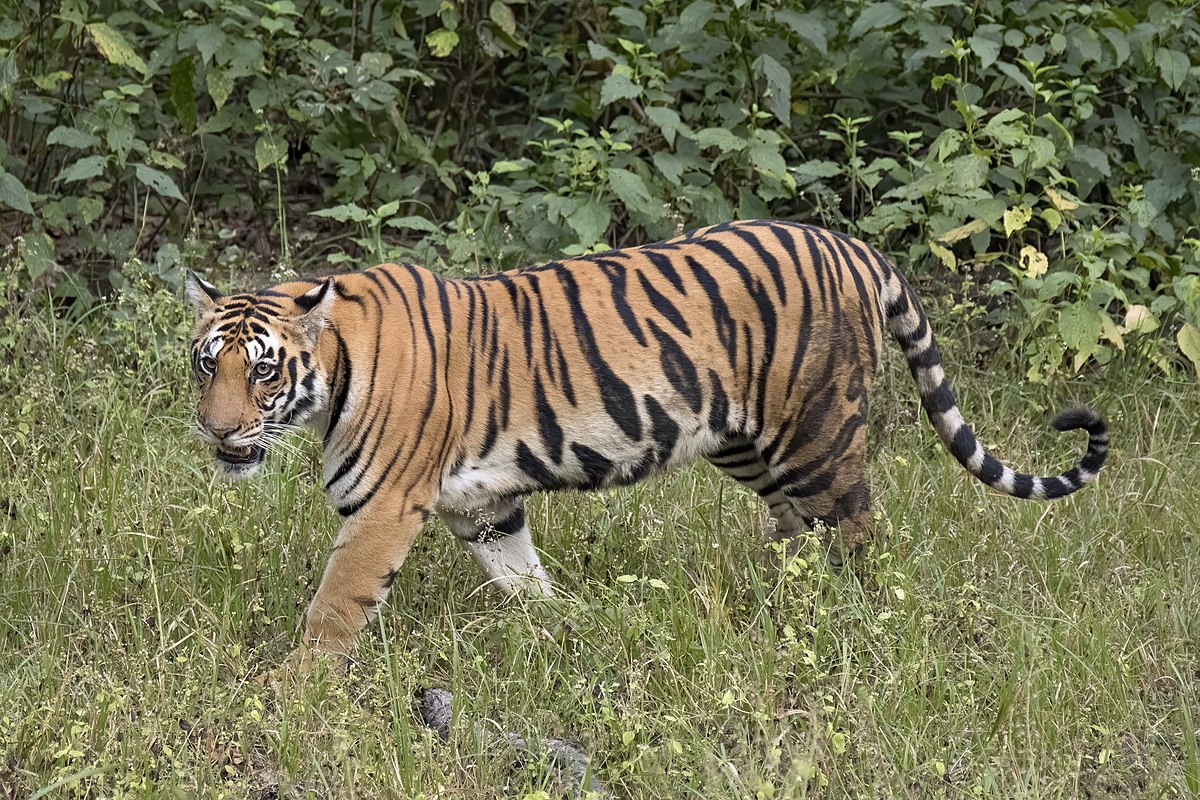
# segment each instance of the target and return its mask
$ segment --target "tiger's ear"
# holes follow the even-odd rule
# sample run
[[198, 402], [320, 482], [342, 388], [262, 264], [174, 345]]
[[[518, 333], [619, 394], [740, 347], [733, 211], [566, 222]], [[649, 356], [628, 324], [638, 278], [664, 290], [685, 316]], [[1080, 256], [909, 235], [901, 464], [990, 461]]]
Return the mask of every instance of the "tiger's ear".
[[210, 309], [223, 297], [219, 289], [201, 278], [193, 272], [188, 270], [185, 279], [185, 295], [199, 314]]
[[310, 337], [315, 338], [328, 324], [333, 302], [336, 297], [333, 277], [329, 277], [319, 285], [295, 298], [295, 303], [302, 312], [298, 320], [301, 326]]

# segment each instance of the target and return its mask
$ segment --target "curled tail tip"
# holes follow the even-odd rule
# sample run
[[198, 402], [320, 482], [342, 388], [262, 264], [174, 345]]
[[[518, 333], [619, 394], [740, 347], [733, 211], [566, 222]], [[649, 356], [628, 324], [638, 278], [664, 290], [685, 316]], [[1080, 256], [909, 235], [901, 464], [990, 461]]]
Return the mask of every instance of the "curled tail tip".
[[1075, 408], [1066, 410], [1057, 415], [1052, 422], [1053, 428], [1062, 432], [1079, 429], [1086, 430], [1089, 436], [1087, 451], [1077, 466], [1068, 473], [1077, 488], [1096, 479], [1108, 456], [1109, 442], [1108, 428], [1102, 417], [1090, 408]]
[[1101, 416], [1092, 409], [1084, 407], [1065, 409], [1057, 415], [1051, 423], [1054, 428], [1061, 432], [1078, 429], [1084, 429], [1092, 436], [1102, 436], [1108, 433], [1107, 425]]

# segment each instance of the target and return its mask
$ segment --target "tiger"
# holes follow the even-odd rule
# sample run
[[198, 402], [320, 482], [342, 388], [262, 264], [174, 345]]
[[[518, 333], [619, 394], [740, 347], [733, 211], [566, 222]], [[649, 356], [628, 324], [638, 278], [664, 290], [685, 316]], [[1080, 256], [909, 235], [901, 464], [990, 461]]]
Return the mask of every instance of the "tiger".
[[383, 606], [420, 529], [436, 513], [502, 594], [554, 595], [553, 582], [533, 544], [523, 501], [531, 492], [603, 489], [631, 484], [670, 467], [702, 458], [762, 498], [770, 515], [770, 538], [785, 541], [816, 529], [834, 569], [867, 541], [872, 525], [866, 451], [868, 399], [880, 361], [885, 330], [903, 351], [922, 405], [940, 441], [969, 474], [999, 493], [1036, 501], [1064, 497], [1096, 479], [1108, 455], [1109, 431], [1099, 414], [1082, 407], [1061, 412], [1051, 423], [1058, 431], [1086, 430], [1088, 447], [1078, 464], [1051, 478], [1015, 472], [982, 447], [960, 412], [927, 317], [914, 291], [892, 262], [869, 244], [842, 233], [783, 219], [715, 224], [656, 243], [564, 259], [527, 269], [452, 279], [404, 262], [228, 295], [190, 271], [184, 291], [198, 314], [189, 357], [199, 391], [195, 428], [227, 476], [248, 478], [286, 431], [306, 425], [322, 437], [324, 491], [343, 521], [304, 618], [303, 647], [349, 656], [358, 635]]

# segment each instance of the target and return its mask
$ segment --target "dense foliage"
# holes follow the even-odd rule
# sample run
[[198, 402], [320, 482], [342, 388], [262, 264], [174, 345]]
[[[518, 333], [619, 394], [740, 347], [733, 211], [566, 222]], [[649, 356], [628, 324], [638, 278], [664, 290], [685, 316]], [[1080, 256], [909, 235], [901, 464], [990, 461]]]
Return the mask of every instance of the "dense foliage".
[[989, 300], [989, 318], [1024, 339], [1033, 378], [1133, 350], [1170, 372], [1180, 352], [1200, 364], [1200, 63], [1200, 30], [1194, 1], [889, 0], [820, 5], [741, 2], [448, 0], [99, 2], [14, 0], [0, 9], [0, 227], [21, 236], [22, 263], [65, 301], [86, 302], [136, 256], [171, 284], [182, 261], [206, 269], [273, 252], [299, 270], [403, 256], [449, 271], [496, 270], [550, 257], [645, 241], [730, 217], [781, 216], [855, 232], [895, 255], [911, 274], [951, 271]]

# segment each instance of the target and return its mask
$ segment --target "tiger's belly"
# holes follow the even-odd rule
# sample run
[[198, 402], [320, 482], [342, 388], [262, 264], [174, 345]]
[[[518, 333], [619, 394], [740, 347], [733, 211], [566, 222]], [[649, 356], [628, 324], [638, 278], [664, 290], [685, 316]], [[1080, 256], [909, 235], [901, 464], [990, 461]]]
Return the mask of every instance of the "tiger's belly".
[[443, 509], [462, 510], [481, 508], [498, 499], [542, 491], [599, 489], [632, 484], [669, 467], [695, 460], [719, 449], [725, 438], [724, 432], [715, 432], [698, 416], [654, 428], [640, 441], [634, 441], [605, 423], [597, 423], [564, 436], [561, 441], [548, 441], [535, 430], [521, 436], [502, 437], [490, 452], [482, 456], [470, 455], [444, 475], [437, 505]]

